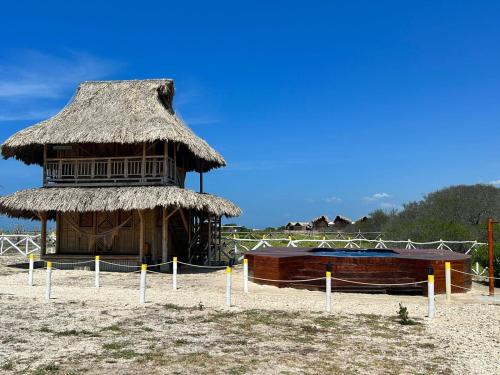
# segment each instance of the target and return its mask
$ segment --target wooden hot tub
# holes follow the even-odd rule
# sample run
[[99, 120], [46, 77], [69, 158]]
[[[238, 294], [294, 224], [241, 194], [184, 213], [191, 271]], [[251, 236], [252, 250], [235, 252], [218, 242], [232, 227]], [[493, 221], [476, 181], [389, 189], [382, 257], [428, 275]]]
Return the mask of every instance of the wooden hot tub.
[[[445, 293], [445, 262], [451, 262], [451, 268], [470, 273], [471, 269], [470, 256], [452, 252], [448, 250], [426, 249], [340, 249], [318, 248], [266, 248], [248, 252], [245, 256], [248, 260], [250, 277], [275, 280], [303, 280], [324, 277], [329, 263], [332, 273], [332, 278], [336, 278], [374, 284], [393, 284], [410, 283], [427, 280], [428, 269], [432, 266], [435, 277], [435, 293]], [[427, 283], [420, 284], [385, 286], [378, 286], [354, 284], [332, 279], [332, 289], [336, 291], [357, 292], [418, 293], [427, 294]], [[256, 280], [250, 279], [256, 283], [287, 287], [304, 288], [316, 290], [325, 290], [325, 280], [311, 281], [300, 283], [288, 283]], [[458, 287], [471, 288], [472, 280], [470, 276], [452, 271], [452, 284], [459, 286], [452, 288], [452, 292], [461, 293], [465, 290]]]

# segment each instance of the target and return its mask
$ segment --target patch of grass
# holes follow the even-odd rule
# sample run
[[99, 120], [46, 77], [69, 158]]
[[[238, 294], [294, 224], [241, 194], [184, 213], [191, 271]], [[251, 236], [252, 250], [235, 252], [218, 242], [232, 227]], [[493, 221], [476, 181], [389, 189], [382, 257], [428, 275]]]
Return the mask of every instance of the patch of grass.
[[49, 326], [43, 325], [39, 330], [40, 332], [47, 333], [51, 333], [54, 331], [48, 327]]
[[128, 346], [128, 342], [123, 342], [114, 341], [116, 342], [107, 343], [103, 344], [102, 347], [105, 350], [119, 350], [124, 348]]
[[318, 317], [313, 320], [315, 324], [316, 324], [322, 328], [333, 328], [338, 326], [338, 323], [336, 319], [332, 317], [328, 317], [323, 316], [319, 317]]
[[427, 342], [423, 343], [418, 343], [418, 346], [423, 349], [435, 349], [435, 344]]
[[122, 328], [117, 324], [112, 324], [112, 325], [102, 328], [102, 331], [106, 331], [121, 332], [122, 330]]
[[146, 332], [153, 332], [154, 330], [150, 327], [146, 327], [148, 326], [142, 328], [142, 330]]
[[6, 362], [0, 366], [1, 369], [3, 370], [10, 371], [14, 369], [14, 363], [11, 361], [7, 361], [9, 362]]
[[112, 353], [112, 357], [116, 359], [131, 359], [139, 355], [138, 354], [138, 353], [130, 349], [126, 349], [122, 350], [119, 350]]
[[175, 340], [174, 341], [174, 346], [181, 346], [189, 344], [189, 341], [185, 339], [177, 339]]
[[38, 368], [34, 370], [33, 374], [36, 375], [42, 375], [51, 374], [59, 372], [60, 369], [59, 366], [58, 366], [54, 364], [50, 364], [45, 366], [39, 367]]
[[55, 335], [59, 337], [78, 336], [91, 336], [98, 337], [98, 335], [92, 332], [85, 330], [77, 331], [79, 330], [71, 329], [73, 330], [68, 330], [56, 332]]
[[166, 310], [171, 310], [178, 311], [186, 309], [185, 307], [182, 307], [178, 305], [172, 303], [168, 303], [163, 306]]

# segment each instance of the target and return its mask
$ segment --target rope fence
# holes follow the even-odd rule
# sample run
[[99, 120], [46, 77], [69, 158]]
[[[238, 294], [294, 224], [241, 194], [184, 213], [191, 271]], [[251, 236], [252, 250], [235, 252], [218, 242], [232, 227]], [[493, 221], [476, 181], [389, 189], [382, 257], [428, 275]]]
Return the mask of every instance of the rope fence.
[[[243, 278], [242, 282], [244, 295], [250, 293], [248, 280], [276, 283], [284, 283], [289, 284], [315, 282], [321, 281], [325, 283], [325, 312], [331, 313], [332, 302], [332, 281], [337, 281], [345, 283], [378, 287], [409, 286], [426, 285], [428, 292], [428, 308], [427, 315], [431, 320], [435, 315], [434, 274], [432, 269], [427, 280], [423, 280], [401, 283], [371, 283], [354, 280], [333, 277], [331, 271], [326, 271], [325, 276], [300, 280], [292, 279], [288, 280], [260, 278], [248, 275], [248, 260], [243, 261]], [[129, 266], [129, 268], [140, 268], [130, 272], [126, 272], [123, 276], [127, 277], [131, 274], [139, 274], [139, 304], [143, 306], [146, 302], [147, 274], [158, 275], [162, 277], [166, 276], [165, 273], [154, 271], [148, 268], [159, 265], [149, 265], [143, 264], [139, 266]], [[451, 268], [450, 262], [445, 262], [446, 300], [451, 300], [451, 287], [458, 288], [469, 292], [472, 289], [458, 285], [452, 283], [451, 273], [455, 272], [472, 276], [477, 278], [478, 275], [454, 269]], [[57, 271], [62, 270], [53, 266], [58, 262], [44, 261], [44, 266], [37, 269], [45, 270], [46, 274], [45, 281], [45, 300], [50, 301], [52, 297], [52, 279], [53, 271]], [[190, 263], [180, 262], [174, 257], [172, 261], [163, 263], [164, 264], [173, 264], [173, 270], [172, 274], [168, 274], [169, 279], [171, 275], [172, 288], [175, 292], [178, 288], [177, 280], [178, 270], [178, 263], [190, 267], [212, 269], [220, 267], [195, 265]], [[226, 267], [225, 304], [227, 308], [233, 306], [232, 301], [232, 267]], [[95, 287], [100, 289], [100, 263], [115, 263], [102, 261], [97, 255], [95, 261], [96, 265], [94, 272], [95, 274]], [[34, 258], [32, 253], [29, 258], [28, 285], [33, 287]], [[83, 262], [76, 262], [73, 264], [80, 264]], [[481, 277], [488, 278], [486, 275]]]

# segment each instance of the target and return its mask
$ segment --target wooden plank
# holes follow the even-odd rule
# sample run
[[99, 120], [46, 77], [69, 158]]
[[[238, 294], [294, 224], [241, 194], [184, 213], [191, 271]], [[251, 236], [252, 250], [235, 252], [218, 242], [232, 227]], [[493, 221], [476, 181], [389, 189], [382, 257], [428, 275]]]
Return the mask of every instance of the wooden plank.
[[162, 210], [162, 262], [167, 262], [168, 260], [168, 220], [169, 216], [168, 215], [168, 211], [166, 207], [163, 207]]

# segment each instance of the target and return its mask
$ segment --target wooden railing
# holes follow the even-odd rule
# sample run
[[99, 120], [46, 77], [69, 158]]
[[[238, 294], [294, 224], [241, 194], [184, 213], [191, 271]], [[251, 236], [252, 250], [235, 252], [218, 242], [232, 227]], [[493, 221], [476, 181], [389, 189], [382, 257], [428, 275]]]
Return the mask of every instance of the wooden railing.
[[139, 157], [80, 158], [62, 159], [47, 159], [45, 163], [44, 186], [69, 185], [77, 185], [106, 186], [150, 184], [155, 185], [181, 185], [179, 178], [179, 174], [175, 166], [174, 159], [161, 156], [149, 156]]

